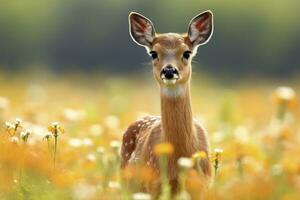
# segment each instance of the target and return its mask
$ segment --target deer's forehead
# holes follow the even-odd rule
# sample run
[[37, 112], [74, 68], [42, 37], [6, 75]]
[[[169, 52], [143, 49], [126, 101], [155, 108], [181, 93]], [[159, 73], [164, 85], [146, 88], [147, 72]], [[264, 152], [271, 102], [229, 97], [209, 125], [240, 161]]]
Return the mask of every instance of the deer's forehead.
[[153, 42], [153, 49], [163, 51], [173, 51], [171, 52], [177, 51], [184, 50], [188, 48], [188, 46], [185, 42], [185, 38], [183, 36], [176, 34], [165, 34], [167, 35], [162, 35], [155, 38]]

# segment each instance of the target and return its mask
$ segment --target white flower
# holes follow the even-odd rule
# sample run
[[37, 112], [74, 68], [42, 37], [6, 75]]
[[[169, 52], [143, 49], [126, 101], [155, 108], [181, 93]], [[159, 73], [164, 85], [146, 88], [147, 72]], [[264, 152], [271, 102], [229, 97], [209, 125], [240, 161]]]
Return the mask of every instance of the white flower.
[[108, 186], [111, 188], [116, 189], [120, 189], [121, 187], [120, 183], [115, 181], [109, 181]]
[[135, 200], [151, 200], [151, 195], [147, 193], [143, 193], [139, 192], [141, 193], [135, 193], [132, 195], [132, 199]]
[[91, 135], [96, 136], [100, 136], [103, 132], [103, 127], [99, 124], [94, 124], [90, 126], [89, 130], [91, 134]]
[[100, 154], [104, 154], [105, 152], [105, 148], [101, 146], [97, 147], [97, 152]]
[[16, 123], [17, 124], [18, 124], [22, 123], [22, 119], [21, 118], [17, 118], [15, 119]]
[[76, 122], [79, 121], [83, 120], [86, 116], [86, 114], [84, 110], [78, 110], [67, 108], [65, 110], [64, 108], [63, 114], [64, 118], [70, 121]]
[[82, 141], [83, 146], [88, 147], [90, 147], [94, 145], [93, 141], [89, 138], [83, 138]]
[[216, 154], [220, 154], [223, 153], [223, 149], [217, 148], [215, 148], [214, 151]]
[[119, 149], [121, 146], [121, 142], [117, 140], [113, 140], [110, 142], [110, 146], [114, 149]]
[[112, 115], [110, 115], [106, 117], [105, 122], [106, 126], [110, 128], [118, 128], [119, 126], [119, 120], [116, 116]]
[[282, 99], [287, 101], [291, 99], [295, 98], [296, 94], [294, 90], [293, 89], [289, 87], [286, 87], [282, 86], [284, 87], [279, 87], [276, 91], [277, 95]]
[[10, 139], [11, 142], [15, 144], [18, 144], [19, 142], [19, 138], [15, 136], [12, 136]]
[[234, 131], [234, 135], [236, 139], [237, 140], [242, 143], [247, 143], [249, 140], [249, 134], [247, 128], [243, 126], [238, 126]]
[[179, 158], [177, 162], [180, 167], [184, 169], [188, 169], [192, 168], [194, 164], [192, 159], [186, 157], [183, 157]]
[[26, 142], [29, 136], [30, 134], [31, 136], [32, 131], [30, 129], [26, 129], [26, 130], [21, 132], [20, 134], [20, 138], [24, 141]]
[[94, 199], [96, 195], [97, 191], [97, 187], [90, 184], [84, 183], [86, 182], [82, 182], [77, 184], [72, 188], [72, 199], [79, 200], [85, 200]]
[[13, 124], [9, 122], [5, 122], [5, 126], [7, 130], [9, 130], [14, 129], [14, 125]]
[[97, 160], [95, 155], [92, 153], [88, 153], [90, 154], [86, 155], [86, 160], [93, 163], [97, 161], [95, 160]]
[[83, 146], [82, 145], [82, 140], [78, 138], [71, 138], [71, 140], [70, 138], [68, 142], [69, 146], [76, 148]]

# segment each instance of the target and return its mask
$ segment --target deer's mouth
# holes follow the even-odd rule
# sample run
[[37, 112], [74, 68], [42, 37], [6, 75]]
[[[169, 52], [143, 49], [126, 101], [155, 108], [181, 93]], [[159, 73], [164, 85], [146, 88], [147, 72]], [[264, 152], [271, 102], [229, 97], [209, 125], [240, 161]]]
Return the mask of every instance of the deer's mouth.
[[169, 85], [175, 85], [179, 78], [179, 75], [178, 74], [174, 74], [172, 78], [168, 78], [163, 74], [162, 73], [161, 78], [164, 84]]

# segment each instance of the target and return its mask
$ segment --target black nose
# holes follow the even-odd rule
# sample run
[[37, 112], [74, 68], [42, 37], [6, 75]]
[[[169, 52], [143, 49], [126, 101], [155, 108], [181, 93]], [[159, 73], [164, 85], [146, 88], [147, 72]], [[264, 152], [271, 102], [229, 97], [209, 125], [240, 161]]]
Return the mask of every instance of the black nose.
[[164, 67], [161, 72], [161, 76], [165, 75], [164, 76], [164, 78], [169, 79], [173, 79], [175, 74], [178, 76], [178, 72], [176, 68], [170, 65], [169, 65], [165, 67]]

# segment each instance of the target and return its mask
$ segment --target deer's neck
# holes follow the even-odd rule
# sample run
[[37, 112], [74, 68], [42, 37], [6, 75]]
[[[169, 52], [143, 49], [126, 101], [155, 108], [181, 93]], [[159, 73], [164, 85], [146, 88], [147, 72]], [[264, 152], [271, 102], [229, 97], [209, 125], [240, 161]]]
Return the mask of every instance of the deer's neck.
[[177, 156], [190, 156], [187, 154], [190, 154], [194, 145], [193, 144], [195, 141], [195, 128], [193, 124], [192, 110], [191, 106], [190, 87], [189, 83], [185, 85], [176, 86], [176, 88], [162, 88], [161, 93], [161, 105], [162, 125], [162, 129], [166, 140], [171, 143], [175, 148], [175, 152], [181, 155]]

